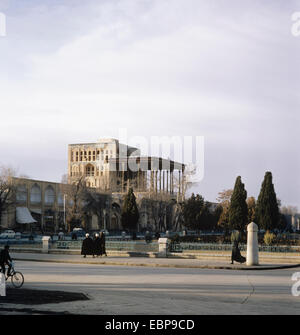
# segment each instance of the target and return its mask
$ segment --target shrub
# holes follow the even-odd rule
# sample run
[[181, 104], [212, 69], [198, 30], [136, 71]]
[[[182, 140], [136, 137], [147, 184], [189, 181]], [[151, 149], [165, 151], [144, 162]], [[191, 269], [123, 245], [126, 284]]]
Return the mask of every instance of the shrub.
[[241, 239], [240, 232], [236, 230], [232, 232], [231, 235], [231, 243], [240, 242]]
[[273, 244], [274, 241], [276, 237], [275, 234], [271, 233], [272, 232], [267, 231], [264, 236], [264, 243], [268, 246], [272, 244]]

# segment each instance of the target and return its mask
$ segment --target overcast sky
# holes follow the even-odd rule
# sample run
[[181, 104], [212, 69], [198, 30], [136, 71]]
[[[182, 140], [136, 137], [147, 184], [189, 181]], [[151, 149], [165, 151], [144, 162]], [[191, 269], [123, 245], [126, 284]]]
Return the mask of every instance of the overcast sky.
[[300, 87], [300, 38], [291, 34], [291, 15], [300, 9], [300, 2], [291, 0], [217, 0], [87, 0], [83, 1], [71, 0], [0, 0], [0, 11], [7, 16], [7, 37], [0, 37], [0, 163], [13, 166], [21, 173], [36, 179], [59, 181], [67, 169], [67, 144], [72, 143], [93, 142], [102, 137], [117, 137], [119, 128], [126, 128], [129, 136], [205, 136], [205, 177], [195, 190], [209, 200], [214, 202], [220, 190], [233, 188], [236, 176], [241, 175], [249, 196], [257, 197], [266, 171], [272, 171], [277, 195], [285, 205], [300, 206], [299, 103]]

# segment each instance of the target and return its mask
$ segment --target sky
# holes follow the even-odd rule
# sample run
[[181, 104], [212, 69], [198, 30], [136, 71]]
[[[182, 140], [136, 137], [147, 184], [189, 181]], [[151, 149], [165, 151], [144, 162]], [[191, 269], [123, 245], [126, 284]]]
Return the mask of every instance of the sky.
[[67, 170], [67, 147], [69, 143], [95, 142], [102, 137], [118, 137], [120, 128], [125, 128], [129, 138], [143, 136], [148, 139], [154, 136], [204, 136], [204, 179], [191, 189], [210, 201], [215, 201], [220, 191], [234, 187], [236, 176], [241, 176], [249, 196], [257, 197], [266, 171], [272, 171], [275, 190], [284, 205], [300, 206], [299, 104], [300, 38], [291, 33], [293, 13], [300, 12], [300, 2], [291, 0], [187, 0], [60, 0], [0, 0], [0, 12], [6, 15], [6, 36], [0, 37], [0, 164], [12, 166], [20, 173], [35, 179], [59, 182]]

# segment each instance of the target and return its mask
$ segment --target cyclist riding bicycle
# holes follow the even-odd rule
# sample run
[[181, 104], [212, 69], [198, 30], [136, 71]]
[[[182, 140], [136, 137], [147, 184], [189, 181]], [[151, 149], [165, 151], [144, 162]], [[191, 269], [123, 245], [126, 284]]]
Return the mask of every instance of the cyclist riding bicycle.
[[8, 265], [7, 276], [8, 277], [10, 276], [10, 272], [12, 267], [12, 263], [11, 265], [12, 260], [9, 253], [9, 245], [5, 245], [4, 249], [0, 251], [0, 264], [2, 272], [5, 276], [5, 265]]

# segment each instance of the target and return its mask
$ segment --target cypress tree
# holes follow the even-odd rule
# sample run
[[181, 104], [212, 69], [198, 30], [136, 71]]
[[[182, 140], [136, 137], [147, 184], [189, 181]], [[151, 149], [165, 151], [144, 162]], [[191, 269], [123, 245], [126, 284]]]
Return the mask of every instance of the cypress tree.
[[186, 228], [198, 230], [200, 229], [201, 221], [201, 214], [205, 204], [204, 198], [200, 195], [197, 194], [195, 197], [194, 192], [189, 199], [183, 204], [183, 210], [184, 224]]
[[256, 221], [260, 229], [268, 230], [272, 230], [278, 226], [279, 222], [279, 212], [278, 203], [272, 180], [272, 172], [266, 172], [263, 183], [262, 184], [260, 193], [257, 201], [256, 212]]
[[241, 180], [241, 176], [238, 176], [236, 180], [233, 192], [230, 203], [229, 212], [229, 220], [230, 226], [231, 228], [239, 231], [243, 231], [247, 223], [248, 219], [248, 207], [246, 201], [247, 197], [247, 193]]
[[123, 228], [132, 231], [136, 230], [138, 221], [139, 219], [139, 213], [138, 208], [136, 202], [136, 198], [135, 196], [132, 188], [130, 188], [126, 196], [125, 197], [122, 209], [121, 218]]

